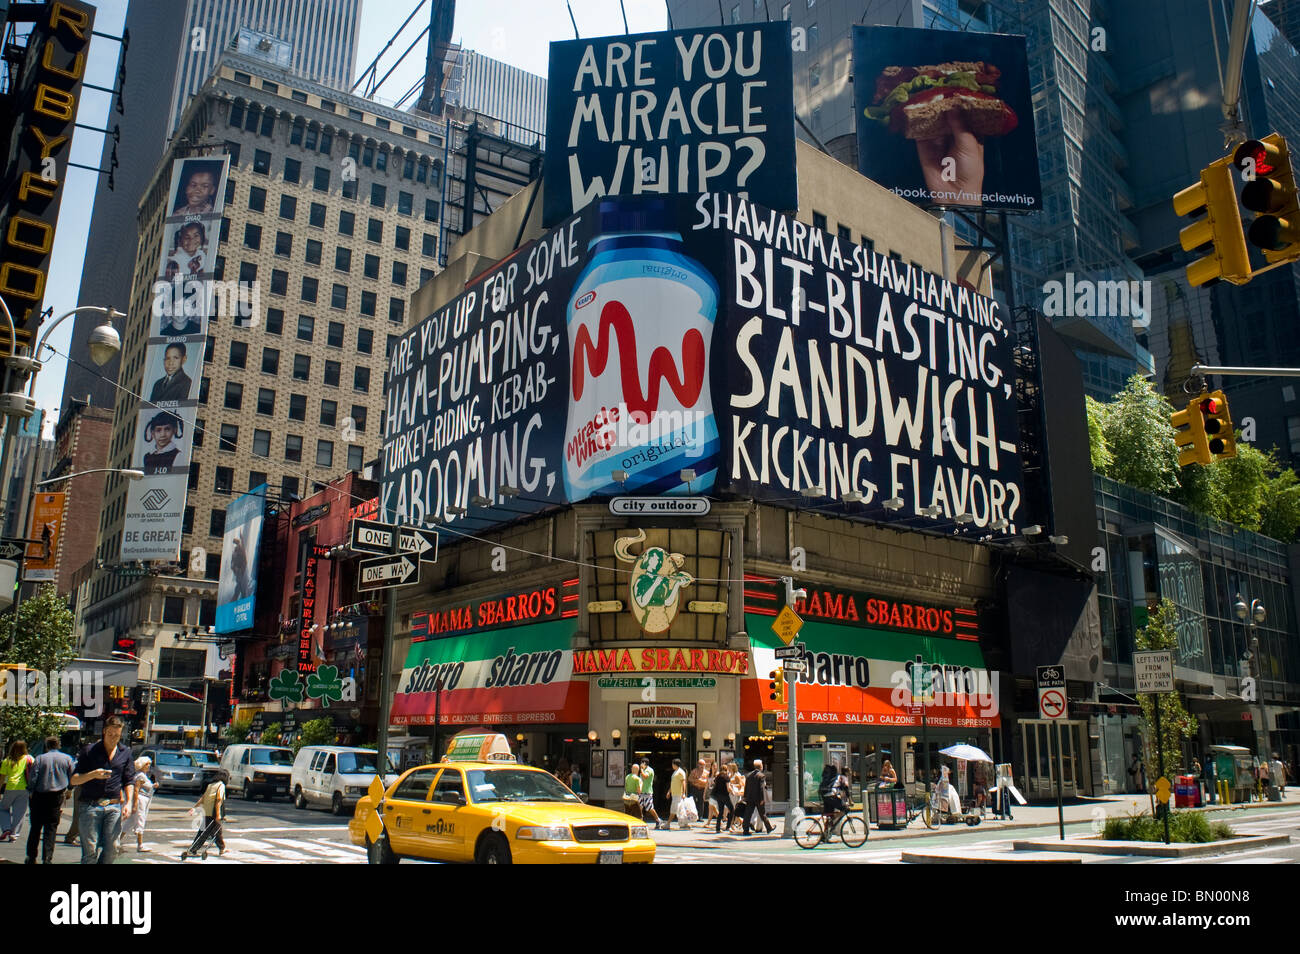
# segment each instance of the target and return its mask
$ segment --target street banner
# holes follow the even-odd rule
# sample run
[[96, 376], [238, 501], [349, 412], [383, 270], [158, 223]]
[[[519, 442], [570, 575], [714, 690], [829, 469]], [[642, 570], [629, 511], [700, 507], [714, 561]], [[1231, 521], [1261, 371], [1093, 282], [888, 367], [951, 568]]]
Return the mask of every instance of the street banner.
[[120, 559], [178, 561], [202, 370], [208, 316], [212, 309], [214, 276], [230, 156], [223, 154], [178, 159], [173, 163], [161, 253], [156, 267], [140, 401], [134, 431], [132, 467], [144, 471], [145, 477], [129, 484]]
[[28, 537], [43, 542], [28, 545], [23, 565], [23, 579], [31, 581], [55, 581], [59, 546], [62, 530], [66, 500], [66, 492], [51, 493], [39, 493], [33, 498]]
[[[603, 496], [734, 494], [818, 508], [852, 499], [879, 520], [915, 520], [927, 510], [957, 533], [979, 536], [1004, 519], [1011, 529], [1034, 520], [1023, 515], [1011, 324], [998, 301], [730, 194], [710, 193], [691, 198], [613, 198], [594, 203], [482, 277], [398, 339], [389, 358], [380, 520], [416, 525], [472, 520], [476, 532], [551, 506]], [[893, 496], [905, 502], [896, 512], [879, 505]]]
[[893, 192], [922, 206], [956, 206], [1024, 212], [1039, 211], [1042, 201], [1025, 36], [881, 26], [853, 27], [853, 75], [860, 173]]
[[797, 208], [792, 33], [789, 21], [780, 21], [551, 42], [547, 105], [548, 146], [544, 159], [544, 225], [551, 226], [606, 195], [691, 194], [721, 190], [735, 192], [776, 209], [792, 211]]
[[263, 484], [231, 502], [226, 509], [226, 519], [217, 596], [216, 633], [223, 634], [249, 629], [253, 624], [257, 587], [257, 570], [267, 485]]

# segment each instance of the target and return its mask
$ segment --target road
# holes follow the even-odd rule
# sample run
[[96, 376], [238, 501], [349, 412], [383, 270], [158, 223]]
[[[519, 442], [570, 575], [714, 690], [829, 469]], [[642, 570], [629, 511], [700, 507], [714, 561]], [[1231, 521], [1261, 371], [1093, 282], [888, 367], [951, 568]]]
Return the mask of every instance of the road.
[[[659, 833], [658, 862], [674, 864], [729, 863], [758, 864], [885, 864], [900, 863], [902, 853], [946, 849], [1011, 856], [1012, 841], [1057, 837], [1056, 825], [1000, 831], [991, 827], [958, 828], [906, 837], [881, 837], [877, 831], [860, 850], [833, 845], [806, 851], [779, 837], [705, 836]], [[228, 852], [220, 857], [211, 845], [208, 860], [190, 859], [185, 864], [365, 864], [365, 850], [350, 844], [345, 822], [322, 810], [299, 810], [286, 802], [247, 802], [232, 800], [225, 829]], [[1288, 834], [1294, 839], [1289, 845], [1194, 859], [1170, 859], [1085, 855], [1078, 856], [1087, 864], [1271, 864], [1300, 863], [1300, 809], [1289, 807], [1256, 807], [1233, 813], [1227, 820], [1241, 833]], [[180, 854], [194, 838], [188, 811], [194, 799], [183, 795], [159, 795], [151, 806], [145, 853], [137, 853], [129, 842], [119, 863], [182, 864]], [[21, 863], [25, 833], [19, 843], [0, 845], [0, 860]], [[76, 863], [80, 856], [79, 848], [59, 844], [55, 863]], [[1087, 833], [1090, 823], [1067, 824], [1067, 834]], [[69, 812], [65, 811], [61, 831], [67, 830]]]

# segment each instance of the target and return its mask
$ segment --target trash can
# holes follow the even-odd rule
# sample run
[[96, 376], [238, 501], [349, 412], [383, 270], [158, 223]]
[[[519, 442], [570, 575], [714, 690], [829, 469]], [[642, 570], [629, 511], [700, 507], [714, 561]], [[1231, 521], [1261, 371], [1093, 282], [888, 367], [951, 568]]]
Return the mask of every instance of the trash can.
[[877, 785], [869, 788], [866, 793], [867, 804], [870, 820], [883, 830], [891, 830], [905, 826], [907, 821], [907, 811], [906, 792], [904, 788], [884, 785]]

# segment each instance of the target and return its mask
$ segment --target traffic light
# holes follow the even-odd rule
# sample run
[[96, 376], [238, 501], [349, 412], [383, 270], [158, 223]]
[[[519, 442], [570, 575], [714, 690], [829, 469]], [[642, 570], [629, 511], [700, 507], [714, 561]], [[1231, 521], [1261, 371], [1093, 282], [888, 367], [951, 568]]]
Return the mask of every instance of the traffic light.
[[787, 686], [783, 668], [777, 668], [769, 672], [769, 700], [778, 709], [787, 706]]
[[1195, 463], [1206, 465], [1211, 459], [1204, 427], [1204, 419], [1198, 407], [1198, 400], [1194, 399], [1187, 405], [1186, 409], [1174, 412], [1170, 417], [1170, 421], [1175, 431], [1175, 442], [1179, 449], [1179, 467], [1185, 467]]
[[116, 651], [125, 655], [134, 656], [136, 652], [137, 641], [132, 637], [118, 637], [115, 642], [115, 647]]
[[1237, 284], [1249, 283], [1252, 274], [1233, 180], [1232, 157], [1225, 157], [1204, 168], [1200, 174], [1200, 182], [1181, 191], [1173, 197], [1174, 210], [1178, 216], [1195, 216], [1204, 212], [1206, 216], [1181, 229], [1179, 242], [1185, 251], [1192, 252], [1210, 246], [1209, 253], [1188, 265], [1186, 271], [1189, 283], [1196, 287], [1221, 279]]
[[1179, 467], [1185, 467], [1195, 462], [1206, 466], [1214, 460], [1235, 457], [1237, 453], [1233, 428], [1226, 399], [1222, 391], [1202, 393], [1190, 400], [1185, 410], [1175, 412], [1170, 419], [1175, 431], [1175, 441], [1180, 450]]
[[1300, 260], [1300, 198], [1297, 193], [1295, 175], [1285, 138], [1275, 133], [1261, 139], [1244, 142], [1234, 153], [1233, 161], [1246, 183], [1241, 192], [1242, 205], [1258, 214], [1246, 232], [1249, 243], [1261, 249], [1265, 258], [1272, 264]]

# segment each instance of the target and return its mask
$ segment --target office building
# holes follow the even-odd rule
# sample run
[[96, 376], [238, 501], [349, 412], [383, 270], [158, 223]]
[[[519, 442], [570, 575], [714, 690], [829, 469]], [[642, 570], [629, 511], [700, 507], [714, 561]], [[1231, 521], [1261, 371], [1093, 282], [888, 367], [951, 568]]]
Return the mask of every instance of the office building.
[[460, 83], [458, 92], [447, 97], [449, 103], [491, 118], [505, 125], [498, 129], [498, 135], [531, 146], [545, 131], [547, 79], [472, 50], [461, 50], [459, 54]]

